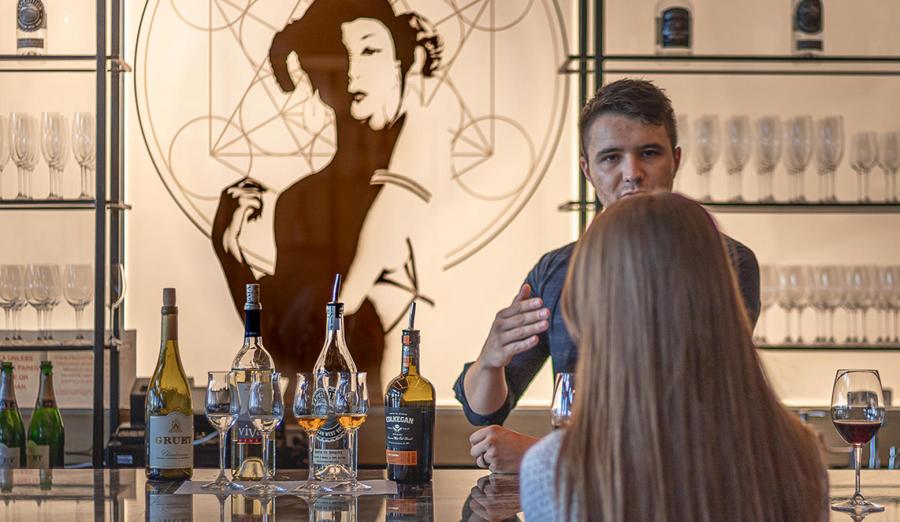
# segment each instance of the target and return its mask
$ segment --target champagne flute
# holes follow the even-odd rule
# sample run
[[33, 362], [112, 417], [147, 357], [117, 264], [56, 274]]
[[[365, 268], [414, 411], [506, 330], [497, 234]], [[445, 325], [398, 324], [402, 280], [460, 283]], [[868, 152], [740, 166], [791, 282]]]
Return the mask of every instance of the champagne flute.
[[2, 189], [2, 177], [4, 169], [9, 159], [10, 153], [10, 145], [9, 128], [6, 117], [0, 114], [0, 200], [3, 200]]
[[778, 272], [779, 290], [779, 305], [786, 310], [786, 335], [784, 342], [788, 344], [794, 342], [791, 333], [791, 310], [797, 309], [797, 333], [796, 344], [803, 344], [801, 330], [801, 314], [803, 309], [807, 304], [808, 295], [806, 291], [808, 277], [806, 267], [800, 266], [786, 266], [780, 268]]
[[[879, 148], [880, 152], [879, 164], [883, 170], [885, 181], [885, 201], [894, 203], [898, 202], [896, 179], [896, 175], [900, 167], [900, 132], [885, 132], [881, 137]], [[2, 171], [3, 157], [0, 151], [0, 171]]]
[[804, 194], [804, 175], [806, 168], [812, 157], [813, 149], [813, 121], [811, 116], [798, 116], [789, 119], [786, 126], [786, 142], [787, 148], [785, 156], [785, 163], [788, 171], [790, 184], [789, 198], [790, 202], [807, 202]]
[[563, 428], [567, 427], [573, 412], [575, 393], [575, 374], [568, 372], [558, 372], [555, 377], [555, 384], [551, 408], [551, 423], [554, 429]]
[[[679, 114], [676, 118], [677, 141], [676, 145], [681, 151], [681, 156], [678, 173], [686, 163], [690, 148], [690, 134], [689, 117], [685, 114]], [[674, 191], [680, 191], [680, 180], [681, 176], [676, 173], [674, 184]]]
[[14, 322], [11, 319], [11, 315], [18, 304], [24, 297], [24, 274], [20, 265], [9, 265], [5, 264], [0, 266], [0, 306], [4, 311], [5, 318], [6, 336], [3, 343], [7, 345], [15, 344], [16, 340], [15, 330], [13, 326]]
[[49, 300], [49, 285], [45, 279], [49, 273], [41, 269], [41, 265], [29, 264], [26, 269], [24, 281], [25, 285], [25, 295], [27, 303], [35, 309], [37, 316], [37, 324], [38, 332], [36, 340], [41, 343], [45, 338], [45, 333], [44, 308]]
[[35, 122], [28, 113], [11, 113], [10, 122], [10, 153], [18, 170], [18, 193], [15, 199], [32, 199], [31, 190], [31, 181], [30, 172], [36, 160], [35, 151]]
[[868, 177], [870, 170], [878, 163], [878, 144], [875, 133], [871, 132], [857, 132], [853, 137], [851, 144], [851, 165], [858, 175], [858, 202], [866, 203], [870, 202]]
[[770, 203], [775, 201], [773, 193], [773, 183], [772, 178], [774, 170], [777, 165], [782, 153], [782, 128], [780, 119], [776, 116], [765, 116], [756, 121], [756, 154], [760, 188], [759, 193], [759, 202]]
[[750, 122], [748, 116], [734, 116], [727, 119], [725, 123], [725, 133], [726, 137], [725, 150], [726, 167], [729, 181], [729, 202], [743, 202], [742, 191], [742, 172], [750, 156], [751, 149]]
[[884, 507], [866, 500], [860, 492], [860, 471], [862, 446], [875, 436], [883, 423], [885, 414], [883, 394], [879, 373], [875, 370], [859, 370], [841, 369], [836, 372], [831, 402], [831, 416], [835, 427], [845, 441], [853, 446], [855, 458], [855, 493], [851, 498], [843, 502], [832, 504], [831, 510], [858, 514], [883, 511]]
[[366, 420], [369, 402], [366, 378], [366, 372], [337, 372], [337, 381], [333, 401], [334, 412], [343, 428], [347, 431], [351, 455], [350, 481], [341, 483], [333, 487], [325, 488], [330, 491], [359, 491], [371, 489], [368, 485], [358, 482], [358, 452], [357, 431]]
[[709, 175], [719, 155], [721, 135], [718, 116], [714, 115], [703, 115], [694, 121], [693, 133], [695, 150], [692, 156], [701, 182], [701, 193], [700, 200], [706, 202], [711, 201], [710, 182]]
[[208, 375], [208, 381], [205, 405], [206, 416], [209, 421], [217, 430], [219, 437], [219, 451], [220, 473], [214, 481], [204, 485], [203, 488], [218, 491], [228, 491], [244, 489], [240, 485], [229, 480], [225, 473], [225, 446], [226, 434], [235, 422], [240, 411], [239, 395], [236, 388], [234, 372], [225, 371], [210, 371]]
[[95, 137], [94, 124], [94, 117], [92, 113], [86, 112], [78, 112], [74, 114], [72, 142], [74, 156], [81, 167], [81, 193], [78, 199], [92, 199], [92, 195], [90, 179], [90, 173], [94, 166], [96, 150], [94, 144]]
[[41, 265], [41, 269], [47, 272], [45, 278], [48, 289], [48, 298], [45, 304], [45, 325], [46, 334], [45, 341], [50, 342], [55, 342], [52, 333], [52, 315], [53, 311], [60, 301], [62, 296], [62, 279], [59, 265], [55, 264], [49, 264], [47, 265]]
[[57, 162], [61, 155], [62, 146], [65, 146], [60, 142], [61, 126], [62, 122], [60, 118], [61, 114], [54, 112], [43, 112], [41, 118], [41, 151], [49, 170], [49, 192], [47, 198], [51, 200], [61, 199], [60, 192], [58, 185], [58, 178], [56, 170]]
[[296, 488], [291, 492], [304, 493], [313, 493], [321, 490], [321, 485], [316, 480], [313, 463], [313, 452], [316, 433], [327, 421], [328, 413], [327, 384], [324, 380], [326, 374], [306, 373], [297, 373], [297, 380], [293, 406], [293, 413], [299, 425], [306, 433], [308, 440], [308, 477], [306, 482]]
[[269, 370], [250, 370], [250, 389], [248, 399], [248, 414], [253, 425], [262, 435], [264, 474], [263, 478], [255, 485], [247, 489], [262, 495], [269, 495], [286, 491], [286, 489], [275, 484], [272, 470], [274, 466], [270, 465], [269, 442], [271, 434], [282, 421], [284, 413], [283, 394], [283, 389], [280, 378], [280, 373]]
[[843, 116], [830, 116], [817, 121], [817, 135], [815, 155], [820, 177], [820, 202], [836, 202], [834, 175], [837, 167], [840, 163], [844, 152]]
[[86, 264], [68, 264], [65, 269], [64, 294], [66, 300], [73, 308], [75, 312], [76, 334], [75, 340], [76, 344], [83, 344], [85, 341], [82, 328], [83, 314], [84, 308], [91, 302], [93, 295], [93, 269], [92, 265]]
[[760, 265], [760, 296], [761, 306], [758, 324], [758, 334], [756, 337], [756, 343], [764, 344], [768, 342], [767, 333], [767, 319], [768, 311], [776, 302], [778, 297], [779, 285], [777, 268], [770, 265]]

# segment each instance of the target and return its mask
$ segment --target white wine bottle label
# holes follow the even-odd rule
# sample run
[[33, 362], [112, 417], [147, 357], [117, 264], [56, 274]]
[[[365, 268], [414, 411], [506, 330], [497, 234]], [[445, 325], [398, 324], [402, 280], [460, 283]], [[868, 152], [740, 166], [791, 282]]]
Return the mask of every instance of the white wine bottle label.
[[418, 456], [423, 444], [423, 430], [426, 424], [425, 413], [421, 407], [385, 408], [386, 441], [386, 463], [391, 465], [412, 466], [418, 464]]
[[193, 499], [192, 495], [161, 494], [152, 494], [149, 496], [148, 509], [148, 520], [152, 522], [161, 522], [165, 521], [170, 522], [192, 521], [194, 516], [193, 509]]
[[180, 469], [193, 467], [193, 417], [179, 413], [174, 412], [164, 416], [150, 416], [148, 425], [150, 446], [149, 451], [149, 467], [164, 469]]
[[250, 386], [250, 382], [242, 382], [237, 384], [237, 388], [241, 409], [235, 424], [236, 444], [262, 444], [262, 439], [261, 433], [252, 423], [248, 411], [247, 406], [249, 402]]
[[45, 469], [50, 467], [50, 447], [47, 445], [39, 445], [30, 440], [26, 447], [27, 460], [28, 468], [35, 469]]
[[16, 447], [8, 447], [4, 444], [0, 442], [0, 468], [11, 469], [21, 467], [20, 456], [20, 448]]

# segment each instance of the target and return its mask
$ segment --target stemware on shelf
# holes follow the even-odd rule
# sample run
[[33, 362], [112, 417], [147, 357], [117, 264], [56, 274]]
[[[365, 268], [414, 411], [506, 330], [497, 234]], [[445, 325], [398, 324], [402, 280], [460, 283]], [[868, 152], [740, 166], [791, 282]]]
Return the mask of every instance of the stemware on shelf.
[[22, 265], [8, 264], [0, 265], [0, 307], [4, 309], [6, 331], [3, 343], [7, 345], [16, 344], [16, 331], [14, 325], [15, 323], [13, 315], [18, 304], [24, 300], [24, 270]]
[[46, 265], [33, 264], [29, 264], [26, 269], [25, 276], [25, 294], [27, 302], [35, 309], [37, 316], [37, 324], [38, 328], [37, 341], [42, 342], [46, 339], [45, 320], [45, 310], [50, 300], [50, 291], [49, 270], [45, 269]]
[[816, 140], [815, 155], [819, 176], [819, 201], [824, 202], [837, 202], [835, 187], [835, 172], [843, 157], [844, 149], [844, 125], [842, 116], [828, 116], [817, 121], [816, 128]]
[[756, 121], [755, 136], [757, 169], [759, 176], [759, 192], [758, 201], [764, 203], [770, 203], [775, 201], [773, 191], [773, 173], [782, 154], [782, 128], [780, 119], [776, 116], [763, 116]]
[[[879, 145], [879, 165], [883, 169], [885, 182], [885, 202], [898, 203], [897, 181], [896, 179], [898, 170], [900, 170], [900, 132], [893, 131], [882, 134]], [[2, 171], [2, 154], [0, 154], [0, 171]]]
[[760, 314], [757, 327], [758, 332], [754, 340], [760, 344], [764, 344], [768, 342], [767, 333], [767, 320], [768, 310], [778, 301], [779, 287], [777, 269], [770, 265], [760, 265]]
[[43, 112], [41, 119], [41, 149], [44, 159], [48, 166], [49, 172], [49, 192], [47, 198], [51, 200], [61, 199], [61, 176], [62, 172], [59, 165], [66, 150], [67, 142], [65, 135], [67, 127], [63, 116], [55, 112]]
[[3, 199], [2, 185], [3, 173], [10, 156], [10, 148], [9, 125], [5, 116], [0, 115], [0, 200]]
[[674, 190], [681, 191], [681, 175], [679, 174], [683, 169], [686, 163], [690, 148], [690, 133], [689, 120], [687, 114], [680, 114], [676, 116], [676, 128], [677, 140], [676, 147], [680, 148], [681, 154], [679, 162], [679, 167], [674, 182]]
[[811, 303], [817, 311], [817, 326], [815, 342], [822, 343], [834, 343], [834, 314], [836, 309], [844, 299], [844, 277], [841, 267], [830, 265], [813, 267], [811, 272], [813, 291], [812, 289]]
[[798, 116], [788, 119], [786, 127], [786, 143], [785, 162], [789, 178], [789, 201], [800, 203], [807, 201], [804, 195], [804, 173], [812, 157], [813, 149], [813, 119], [809, 116]]
[[846, 289], [848, 309], [854, 311], [848, 317], [850, 324], [848, 330], [849, 334], [847, 340], [849, 342], [856, 342], [867, 343], [866, 324], [866, 313], [874, 301], [873, 274], [873, 266], [849, 266], [845, 273], [847, 289]]
[[733, 202], [744, 202], [742, 195], [742, 172], [749, 159], [751, 151], [751, 138], [750, 121], [747, 116], [732, 116], [725, 121], [725, 159], [729, 190], [728, 201]]
[[890, 266], [882, 266], [876, 268], [877, 280], [874, 303], [878, 314], [878, 322], [879, 332], [876, 342], [881, 343], [890, 343], [893, 338], [891, 328], [891, 315], [894, 305], [894, 296], [898, 293], [900, 285], [900, 273], [897, 272], [896, 267]]
[[32, 200], [32, 173], [37, 161], [36, 151], [37, 141], [36, 123], [33, 117], [27, 113], [13, 112], [10, 118], [10, 150], [11, 156], [18, 169], [18, 192], [16, 199]]
[[710, 182], [709, 175], [719, 156], [721, 135], [718, 116], [714, 115], [704, 115], [695, 119], [693, 129], [694, 150], [692, 155], [700, 183], [700, 200], [706, 202], [711, 201]]
[[858, 132], [853, 135], [851, 143], [851, 167], [857, 172], [858, 184], [857, 201], [867, 203], [871, 201], [869, 194], [869, 173], [874, 166], [878, 163], [878, 144], [875, 132]]
[[65, 268], [64, 285], [64, 296], [69, 305], [73, 307], [75, 314], [76, 333], [75, 344], [83, 344], [87, 342], [83, 333], [83, 312], [85, 307], [91, 302], [93, 295], [93, 269], [92, 265], [86, 264], [67, 264]]
[[75, 159], [81, 167], [81, 193], [78, 199], [92, 199], [92, 191], [91, 176], [95, 163], [95, 143], [94, 118], [92, 113], [86, 112], [77, 112], [74, 116], [72, 132], [73, 151]]
[[[779, 290], [779, 305], [786, 310], [786, 335], [784, 341], [787, 344], [793, 343], [802, 344], [803, 340], [801, 330], [801, 316], [803, 308], [808, 304], [808, 268], [804, 266], [785, 266], [778, 269]], [[796, 339], [792, 337], [791, 316], [791, 310], [797, 310], [797, 330]]]

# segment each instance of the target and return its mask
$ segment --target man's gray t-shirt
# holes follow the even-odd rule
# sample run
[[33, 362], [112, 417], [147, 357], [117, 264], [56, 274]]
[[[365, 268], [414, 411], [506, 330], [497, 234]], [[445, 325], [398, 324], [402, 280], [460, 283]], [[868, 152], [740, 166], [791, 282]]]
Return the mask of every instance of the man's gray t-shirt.
[[[467, 363], [454, 386], [455, 396], [462, 405], [467, 419], [474, 425], [502, 424], [515, 406], [529, 384], [549, 356], [554, 373], [576, 371], [577, 351], [564, 323], [560, 299], [570, 260], [576, 243], [573, 242], [561, 248], [545, 254], [529, 273], [525, 281], [532, 288], [532, 297], [542, 297], [545, 306], [550, 310], [550, 325], [547, 331], [540, 335], [538, 345], [513, 357], [505, 372], [508, 390], [507, 402], [497, 411], [488, 415], [481, 415], [471, 410], [465, 395], [463, 384], [466, 372], [472, 363]], [[727, 235], [723, 235], [729, 256], [736, 274], [743, 299], [751, 324], [755, 326], [760, 310], [759, 283], [759, 269], [757, 260], [752, 250]]]

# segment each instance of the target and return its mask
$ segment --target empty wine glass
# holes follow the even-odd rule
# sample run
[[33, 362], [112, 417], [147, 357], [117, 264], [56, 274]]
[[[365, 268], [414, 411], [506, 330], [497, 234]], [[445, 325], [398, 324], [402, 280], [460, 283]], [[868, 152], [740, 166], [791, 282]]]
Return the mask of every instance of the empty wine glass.
[[759, 201], [765, 203], [774, 202], [772, 176], [781, 156], [783, 135], [780, 119], [776, 116], [764, 116], [756, 121], [756, 155], [757, 169], [759, 176]]
[[801, 319], [802, 310], [808, 303], [808, 295], [807, 291], [808, 283], [807, 268], [803, 266], [785, 266], [778, 269], [779, 289], [779, 305], [786, 311], [786, 334], [784, 342], [788, 344], [793, 342], [791, 323], [791, 311], [797, 309], [797, 331], [796, 344], [802, 344]]
[[816, 342], [834, 342], [833, 316], [834, 312], [843, 299], [844, 287], [844, 277], [840, 267], [834, 266], [817, 266], [812, 269], [813, 296], [811, 300], [814, 307], [820, 312], [817, 316], [817, 331]]
[[255, 485], [246, 489], [264, 495], [269, 495], [286, 491], [286, 489], [275, 484], [269, 454], [269, 440], [272, 433], [282, 421], [284, 413], [283, 390], [280, 378], [280, 373], [269, 370], [250, 370], [250, 388], [248, 398], [248, 414], [253, 425], [262, 434], [263, 459], [265, 471], [262, 479]]
[[297, 373], [296, 389], [294, 394], [293, 413], [299, 425], [307, 435], [308, 443], [308, 476], [307, 481], [291, 491], [301, 493], [313, 493], [321, 489], [320, 483], [316, 482], [313, 461], [313, 453], [315, 438], [318, 431], [327, 421], [329, 404], [327, 400], [316, 400], [327, 395], [327, 382], [325, 382], [326, 373]]
[[711, 201], [710, 182], [709, 175], [719, 155], [721, 135], [718, 116], [714, 115], [703, 115], [694, 120], [693, 135], [695, 150], [693, 154], [694, 162], [700, 182], [700, 201]]
[[[686, 164], [690, 146], [690, 132], [688, 116], [684, 114], [680, 114], [676, 116], [677, 142], [676, 147], [680, 148], [681, 152], [678, 171], [681, 171], [683, 166]], [[675, 190], [680, 190], [680, 176], [676, 175], [674, 183], [675, 185]]]
[[86, 264], [69, 264], [65, 266], [64, 289], [64, 296], [69, 305], [73, 307], [75, 314], [76, 331], [75, 344], [84, 344], [86, 340], [83, 334], [83, 312], [85, 307], [91, 302], [93, 295], [93, 269], [92, 265]]
[[858, 201], [867, 203], [870, 202], [868, 176], [870, 171], [878, 163], [878, 146], [875, 133], [871, 132], [859, 132], [854, 134], [851, 143], [851, 166], [858, 176]]
[[45, 341], [52, 342], [55, 340], [52, 334], [52, 315], [55, 308], [60, 303], [62, 296], [62, 279], [59, 265], [55, 264], [42, 265], [42, 270], [46, 270], [48, 274], [46, 278], [48, 282], [48, 298], [45, 309], [46, 332]]
[[72, 143], [73, 147], [74, 157], [81, 167], [81, 193], [78, 199], [92, 199], [91, 178], [90, 174], [93, 170], [95, 162], [95, 131], [94, 118], [92, 113], [84, 112], [77, 112], [74, 117]]
[[20, 265], [5, 264], [0, 266], [0, 307], [4, 309], [6, 334], [3, 345], [15, 344], [16, 338], [14, 324], [11, 320], [11, 316], [15, 308], [20, 301], [24, 299], [24, 278], [23, 267]]
[[3, 200], [2, 187], [2, 178], [4, 169], [9, 159], [10, 153], [9, 125], [5, 116], [0, 115], [0, 200]]
[[727, 119], [725, 123], [725, 156], [726, 166], [729, 182], [729, 202], [742, 202], [742, 172], [750, 156], [751, 149], [750, 122], [748, 116], [734, 116]]
[[853, 446], [855, 467], [855, 494], [846, 501], [834, 504], [830, 507], [836, 511], [854, 513], [858, 514], [883, 511], [884, 507], [866, 500], [860, 492], [860, 471], [862, 446], [874, 437], [883, 423], [885, 415], [883, 392], [879, 373], [875, 370], [853, 370], [841, 369], [836, 372], [831, 401], [831, 415], [834, 426], [845, 441]]
[[122, 342], [118, 334], [115, 324], [116, 313], [124, 298], [126, 289], [126, 277], [123, 263], [110, 264], [109, 271], [109, 279], [107, 287], [108, 294], [107, 299], [107, 304], [109, 312], [109, 321], [108, 325], [109, 331], [109, 343], [113, 346], [120, 346]]
[[890, 327], [890, 316], [893, 304], [893, 297], [898, 291], [898, 286], [900, 286], [899, 274], [890, 266], [876, 267], [877, 275], [877, 284], [875, 288], [875, 297], [874, 301], [875, 307], [878, 312], [878, 318], [879, 334], [876, 340], [879, 343], [889, 343], [892, 339]]
[[551, 423], [554, 429], [563, 428], [567, 427], [571, 418], [574, 409], [575, 389], [575, 374], [568, 372], [557, 372], [555, 379], [555, 383], [553, 397], [551, 405]]
[[[866, 266], [851, 266], [846, 271], [847, 300], [850, 309], [855, 312], [850, 316], [851, 325], [849, 329], [850, 335], [847, 340], [851, 342], [860, 342], [864, 344], [868, 342], [865, 327], [867, 310], [872, 304], [874, 298], [872, 274], [872, 267]], [[857, 335], [857, 317], [859, 317], [859, 330]]]
[[842, 159], [844, 150], [843, 116], [828, 116], [817, 121], [817, 137], [815, 151], [816, 161], [819, 173], [819, 197], [821, 202], [836, 202], [835, 183], [835, 172]]
[[[891, 298], [890, 310], [891, 310], [893, 317], [892, 323], [893, 325], [893, 338], [888, 337], [888, 342], [900, 343], [900, 323], [898, 323], [898, 319], [900, 319], [900, 284], [894, 286]], [[900, 281], [900, 266], [891, 266], [886, 268], [892, 272], [894, 281]]]
[[36, 126], [33, 117], [26, 113], [14, 112], [10, 118], [10, 153], [18, 170], [18, 193], [15, 199], [32, 199], [31, 182], [31, 172], [36, 164]]
[[61, 114], [54, 112], [43, 112], [41, 120], [41, 149], [44, 159], [48, 166], [49, 172], [49, 193], [47, 199], [61, 199], [61, 195], [60, 173], [58, 167], [58, 163], [68, 142], [62, 137], [65, 131], [63, 130], [64, 122]]
[[785, 162], [789, 177], [789, 202], [805, 202], [804, 189], [804, 176], [805, 170], [812, 157], [813, 147], [813, 119], [809, 116], [799, 116], [788, 119], [786, 127], [786, 145]]
[[46, 331], [44, 313], [47, 305], [50, 299], [50, 292], [49, 271], [42, 268], [47, 265], [29, 264], [25, 273], [25, 294], [27, 302], [35, 309], [37, 316], [37, 326], [38, 328], [37, 341], [41, 342], [45, 340]]
[[339, 422], [347, 433], [351, 453], [350, 474], [350, 481], [341, 483], [333, 487], [325, 488], [330, 491], [358, 491], [371, 489], [371, 486], [358, 482], [358, 448], [357, 431], [366, 420], [369, 404], [369, 399], [366, 378], [366, 372], [337, 372], [337, 383], [333, 399], [333, 408]]
[[767, 335], [767, 317], [768, 311], [771, 307], [777, 301], [779, 293], [779, 282], [777, 270], [775, 267], [768, 265], [762, 265], [760, 268], [760, 316], [758, 322], [758, 334], [755, 341], [760, 344], [764, 344], [768, 342]]
[[243, 487], [229, 480], [225, 473], [225, 442], [227, 433], [236, 421], [240, 410], [239, 393], [237, 392], [234, 373], [226, 371], [210, 371], [208, 375], [208, 381], [205, 405], [206, 416], [212, 426], [217, 430], [219, 437], [219, 455], [220, 473], [214, 481], [204, 485], [202, 488], [219, 491], [230, 491], [243, 489]]
[[[900, 171], [900, 132], [888, 132], [881, 135], [879, 150], [880, 154], [879, 163], [884, 172], [885, 182], [885, 202], [898, 202], [896, 176], [899, 169]], [[2, 171], [2, 154], [0, 154], [0, 171]]]

